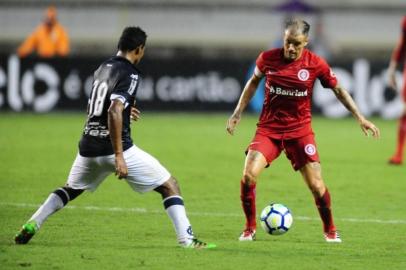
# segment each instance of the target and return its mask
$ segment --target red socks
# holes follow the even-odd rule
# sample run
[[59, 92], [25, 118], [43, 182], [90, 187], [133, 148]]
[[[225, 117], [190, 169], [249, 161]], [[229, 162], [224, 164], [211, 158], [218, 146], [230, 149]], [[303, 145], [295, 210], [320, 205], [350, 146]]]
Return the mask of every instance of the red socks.
[[[246, 229], [256, 230], [256, 205], [255, 201], [256, 197], [256, 184], [248, 185], [244, 184], [241, 180], [241, 197], [242, 207], [246, 217]], [[335, 231], [336, 229], [333, 220], [331, 208], [331, 196], [327, 188], [322, 197], [314, 199], [317, 206], [321, 219], [322, 219], [324, 232]]]
[[326, 190], [322, 197], [318, 198], [315, 198], [315, 202], [319, 212], [321, 218], [323, 223], [323, 228], [324, 232], [328, 232], [337, 230], [336, 229], [333, 220], [331, 208], [331, 198], [328, 189], [326, 189]]
[[252, 185], [244, 184], [242, 180], [240, 184], [241, 186], [241, 191], [240, 196], [242, 204], [242, 207], [244, 211], [246, 218], [246, 229], [248, 229], [255, 230], [256, 228], [256, 202], [255, 204], [256, 196], [256, 184], [250, 184]]
[[400, 162], [402, 162], [403, 158], [403, 154], [405, 141], [406, 137], [406, 115], [403, 115], [399, 120], [398, 136], [396, 153], [395, 155], [396, 159]]

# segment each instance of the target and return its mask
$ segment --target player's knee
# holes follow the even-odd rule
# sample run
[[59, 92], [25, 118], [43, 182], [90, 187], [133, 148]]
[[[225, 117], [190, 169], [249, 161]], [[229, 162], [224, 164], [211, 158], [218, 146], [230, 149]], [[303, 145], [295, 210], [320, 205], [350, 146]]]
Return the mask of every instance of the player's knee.
[[176, 179], [175, 178], [171, 176], [165, 183], [155, 189], [155, 191], [156, 191], [161, 194], [163, 198], [165, 198], [169, 196], [180, 195], [180, 189]]
[[249, 170], [245, 170], [243, 174], [243, 176], [242, 180], [244, 184], [251, 185], [256, 183], [257, 177], [253, 172]]
[[53, 193], [60, 197], [64, 205], [65, 205], [70, 201], [71, 201], [80, 195], [84, 190], [76, 189], [64, 186], [55, 190]]
[[180, 193], [180, 188], [178, 182], [175, 178], [171, 176], [169, 180], [168, 179], [169, 188], [172, 192], [176, 193]]

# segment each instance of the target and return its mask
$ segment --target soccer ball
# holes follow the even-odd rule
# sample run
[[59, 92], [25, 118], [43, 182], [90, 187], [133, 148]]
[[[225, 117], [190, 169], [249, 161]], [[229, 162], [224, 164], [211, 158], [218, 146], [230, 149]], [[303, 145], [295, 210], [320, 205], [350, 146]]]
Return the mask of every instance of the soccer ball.
[[263, 229], [268, 233], [272, 235], [281, 235], [287, 232], [291, 226], [293, 221], [292, 215], [289, 209], [285, 206], [281, 204], [276, 203], [272, 203], [265, 207], [262, 211], [260, 217], [260, 222]]

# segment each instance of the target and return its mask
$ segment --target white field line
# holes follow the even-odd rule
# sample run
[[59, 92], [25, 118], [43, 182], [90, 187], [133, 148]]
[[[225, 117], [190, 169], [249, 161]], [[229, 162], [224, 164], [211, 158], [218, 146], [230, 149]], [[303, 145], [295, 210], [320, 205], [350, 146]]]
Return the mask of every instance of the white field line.
[[[163, 209], [161, 210], [148, 210], [144, 208], [132, 208], [110, 207], [86, 206], [69, 206], [69, 205], [64, 208], [70, 209], [74, 209], [90, 211], [112, 212], [139, 213], [144, 213], [161, 214], [165, 213]], [[373, 219], [351, 218], [336, 218], [334, 219], [347, 222], [360, 223], [367, 223], [390, 224], [406, 224], [406, 220], [389, 220]], [[235, 213], [207, 212], [187, 212], [188, 215], [198, 216], [221, 217], [241, 217], [244, 215]], [[36, 204], [20, 203], [0, 202], [0, 206], [7, 206], [23, 208], [30, 208], [37, 209], [40, 205]], [[319, 218], [302, 216], [295, 216], [294, 218], [298, 220], [308, 221], [319, 220]]]

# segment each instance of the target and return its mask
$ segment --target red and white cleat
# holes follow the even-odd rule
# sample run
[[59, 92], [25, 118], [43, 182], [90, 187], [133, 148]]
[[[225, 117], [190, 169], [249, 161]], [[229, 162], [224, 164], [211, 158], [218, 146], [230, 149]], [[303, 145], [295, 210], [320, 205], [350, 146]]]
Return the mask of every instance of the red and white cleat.
[[324, 237], [326, 241], [326, 242], [331, 243], [341, 243], [342, 241], [338, 232], [339, 231], [332, 231], [324, 233]]
[[255, 241], [256, 237], [256, 231], [252, 229], [245, 229], [241, 234], [238, 240], [241, 241]]

